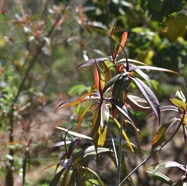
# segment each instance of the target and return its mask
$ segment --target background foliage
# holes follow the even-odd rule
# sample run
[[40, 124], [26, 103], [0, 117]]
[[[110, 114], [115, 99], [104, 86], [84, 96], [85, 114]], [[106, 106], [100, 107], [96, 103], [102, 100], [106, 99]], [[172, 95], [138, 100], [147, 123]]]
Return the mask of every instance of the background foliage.
[[[83, 91], [88, 90], [88, 85], [93, 84], [92, 73], [92, 68], [87, 68], [87, 70], [75, 70], [80, 63], [89, 58], [93, 58], [107, 56], [111, 55], [110, 39], [109, 38], [113, 26], [115, 25], [113, 40], [118, 41], [124, 31], [128, 31], [128, 41], [125, 48], [129, 58], [142, 61], [147, 65], [151, 65], [166, 68], [180, 72], [181, 76], [176, 77], [175, 75], [157, 72], [149, 73], [155, 90], [159, 100], [162, 104], [175, 94], [176, 90], [183, 89], [186, 94], [187, 65], [186, 67], [187, 55], [187, 5], [185, 0], [152, 0], [148, 1], [144, 0], [122, 1], [115, 0], [105, 1], [90, 0], [80, 1], [73, 1], [43, 0], [45, 1], [30, 0], [26, 1], [22, 0], [4, 0], [0, 2], [0, 21], [1, 25], [0, 30], [0, 110], [1, 108], [0, 117], [1, 121], [0, 126], [0, 139], [1, 147], [0, 152], [1, 156], [0, 161], [1, 165], [0, 171], [2, 179], [6, 184], [11, 186], [16, 181], [23, 184], [38, 185], [42, 185], [40, 178], [36, 179], [37, 183], [28, 177], [31, 173], [39, 167], [44, 167], [51, 162], [56, 161], [61, 156], [58, 151], [52, 150], [46, 158], [46, 151], [55, 142], [59, 141], [61, 134], [57, 134], [55, 127], [61, 125], [68, 126], [74, 122], [75, 115], [79, 108], [70, 116], [64, 116], [61, 112], [60, 120], [48, 122], [40, 119], [48, 116], [47, 113], [55, 111], [55, 100], [59, 104], [61, 100], [69, 96], [80, 95]], [[153, 136], [150, 128], [144, 126], [150, 126], [151, 121], [145, 122], [144, 114], [140, 113], [135, 113], [135, 115], [140, 122], [142, 129], [142, 143], [145, 143], [145, 147]], [[177, 146], [178, 142], [175, 142], [173, 149], [181, 149], [181, 145]], [[48, 184], [54, 175], [49, 171], [51, 178], [43, 182]], [[178, 154], [171, 150], [174, 158], [172, 159], [177, 159]], [[48, 126], [42, 129], [43, 123]], [[44, 171], [43, 177], [49, 173]], [[13, 175], [18, 178], [18, 180], [13, 179]]]

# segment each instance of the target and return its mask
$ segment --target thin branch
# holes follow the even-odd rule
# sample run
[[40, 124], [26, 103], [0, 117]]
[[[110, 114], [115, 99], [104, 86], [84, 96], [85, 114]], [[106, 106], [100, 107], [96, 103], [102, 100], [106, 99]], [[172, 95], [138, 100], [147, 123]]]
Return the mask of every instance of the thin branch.
[[178, 131], [180, 127], [182, 124], [183, 118], [180, 123], [179, 122], [178, 126], [175, 131], [166, 142], [165, 140], [165, 143], [164, 143], [150, 155], [137, 166], [127, 175], [119, 185], [119, 186], [123, 186], [122, 185], [135, 171], [145, 163], [151, 158], [158, 152], [166, 145], [171, 141]]

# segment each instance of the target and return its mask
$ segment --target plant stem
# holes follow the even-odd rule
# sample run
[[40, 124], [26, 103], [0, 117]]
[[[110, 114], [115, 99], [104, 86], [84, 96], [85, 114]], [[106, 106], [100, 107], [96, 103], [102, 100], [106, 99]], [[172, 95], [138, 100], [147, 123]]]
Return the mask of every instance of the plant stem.
[[121, 115], [121, 125], [120, 129], [119, 142], [118, 158], [117, 173], [117, 186], [120, 184], [121, 180], [121, 165], [122, 151], [122, 138], [123, 124], [123, 120]]

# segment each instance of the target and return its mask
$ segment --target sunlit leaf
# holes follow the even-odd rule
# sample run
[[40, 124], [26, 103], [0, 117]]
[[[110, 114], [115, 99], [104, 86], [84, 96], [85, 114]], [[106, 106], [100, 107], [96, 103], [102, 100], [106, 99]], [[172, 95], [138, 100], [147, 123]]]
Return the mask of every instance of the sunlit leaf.
[[[129, 63], [133, 63], [146, 66], [146, 64], [142, 62], [132, 59], [129, 59], [128, 57], [128, 61]], [[126, 59], [121, 59], [116, 63], [119, 64], [125, 64], [126, 63]]]
[[[131, 150], [131, 152], [135, 153], [134, 152], [134, 150], [128, 137], [125, 131], [126, 130], [122, 130], [122, 133], [129, 146]], [[112, 118], [117, 125], [120, 130], [122, 124], [120, 124], [116, 118]]]
[[90, 59], [84, 62], [77, 66], [79, 67], [76, 68], [85, 67], [83, 66], [88, 66], [92, 65], [96, 63], [103, 62], [107, 60], [111, 60], [113, 58], [109, 57], [102, 57], [104, 58], [100, 58]]
[[[100, 153], [109, 152], [113, 152], [111, 149], [102, 147], [99, 147], [96, 149], [94, 145], [91, 145], [93, 146], [89, 146], [85, 151], [84, 154], [84, 158], [89, 155], [96, 155]], [[97, 152], [95, 151], [97, 150]]]
[[109, 116], [110, 114], [109, 109], [107, 104], [103, 103], [102, 102], [101, 109], [101, 119], [100, 124], [101, 130], [103, 130], [105, 126], [105, 122], [108, 122]]
[[[151, 108], [147, 106], [144, 106], [139, 104], [137, 99], [134, 99], [134, 96], [130, 95], [127, 95], [127, 98], [126, 103], [130, 105], [130, 106], [133, 110], [138, 111], [150, 110]], [[147, 103], [146, 101], [142, 102], [144, 103], [146, 102]], [[141, 102], [143, 101], [139, 101]]]
[[186, 108], [186, 103], [178, 99], [174, 98], [170, 99], [170, 100], [173, 104], [179, 108], [182, 108], [185, 112]]
[[100, 128], [99, 127], [98, 135], [99, 133], [98, 146], [104, 146], [106, 140], [107, 132], [107, 125], [106, 127], [105, 125], [104, 130]]
[[86, 170], [90, 172], [94, 175], [95, 175], [98, 180], [100, 184], [99, 183], [100, 186], [104, 186], [104, 184], [99, 175], [93, 170], [88, 167], [84, 167], [82, 166], [81, 168]]
[[143, 82], [140, 79], [136, 78], [132, 78], [131, 76], [131, 78], [135, 83], [142, 94], [149, 104], [153, 110], [158, 119], [158, 120], [160, 124], [160, 106], [159, 102], [157, 98], [150, 88]]
[[96, 100], [100, 98], [100, 96], [96, 93], [90, 92], [92, 93], [87, 93], [85, 94], [70, 100], [62, 102], [59, 106], [59, 110], [61, 108], [66, 108], [71, 106], [75, 106], [83, 102], [90, 100]]
[[157, 165], [156, 166], [154, 170], [156, 172], [158, 170], [165, 168], [172, 168], [176, 167], [184, 171], [186, 171], [185, 166], [181, 164], [177, 163], [179, 162], [171, 161], [166, 161], [168, 162], [163, 162]]
[[181, 90], [177, 90], [176, 95], [175, 95], [177, 99], [178, 97], [181, 101], [186, 102], [186, 99], [182, 91]]
[[150, 66], [131, 66], [129, 70], [130, 71], [134, 71], [138, 69], [145, 70], [150, 70], [167, 72], [174, 73], [178, 75], [179, 73], [176, 72], [168, 69], [156, 67]]
[[74, 132], [64, 128], [60, 127], [55, 127], [58, 129], [66, 132], [71, 135], [76, 137], [85, 139], [92, 140], [92, 138], [88, 136], [78, 133]]
[[165, 124], [161, 126], [156, 133], [153, 138], [152, 143], [152, 151], [157, 147], [163, 143], [165, 136], [167, 130], [170, 125], [171, 124]]
[[62, 169], [62, 170], [57, 173], [53, 179], [50, 184], [50, 186], [57, 186], [58, 183], [63, 172], [64, 172], [65, 168]]
[[123, 46], [124, 48], [125, 45], [127, 40], [128, 34], [128, 32], [124, 32], [121, 38], [120, 43], [119, 45], [118, 43], [118, 46], [113, 56], [114, 56], [114, 60], [117, 56], [121, 51]]
[[65, 159], [67, 160], [62, 160], [60, 164], [61, 166], [65, 168], [65, 170], [69, 171], [70, 167], [72, 163], [72, 160], [70, 159]]

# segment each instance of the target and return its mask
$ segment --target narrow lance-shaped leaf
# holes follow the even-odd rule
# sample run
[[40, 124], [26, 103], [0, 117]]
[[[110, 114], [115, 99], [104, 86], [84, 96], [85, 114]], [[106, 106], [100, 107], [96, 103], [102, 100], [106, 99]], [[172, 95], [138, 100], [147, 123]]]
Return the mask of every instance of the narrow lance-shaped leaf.
[[101, 90], [100, 83], [100, 77], [97, 64], [95, 64], [94, 67], [94, 79], [95, 85], [97, 89], [97, 91], [98, 89], [100, 93], [101, 92], [100, 88]]
[[103, 62], [107, 60], [111, 60], [113, 58], [109, 57], [104, 57], [102, 58], [98, 58], [90, 59], [84, 62], [77, 66], [79, 67], [76, 68], [85, 67], [83, 66], [88, 66], [92, 65], [96, 63]]
[[57, 173], [53, 179], [50, 184], [50, 186], [57, 186], [58, 183], [63, 172], [64, 172], [65, 168], [62, 169], [62, 170]]
[[111, 104], [116, 107], [118, 111], [119, 111], [131, 122], [133, 122], [133, 118], [132, 120], [131, 116], [126, 108], [123, 104], [123, 103], [120, 102], [116, 100], [112, 99], [110, 99]]
[[130, 77], [135, 83], [142, 94], [149, 104], [150, 106], [153, 110], [155, 114], [158, 119], [160, 125], [160, 105], [158, 100], [154, 93], [152, 91], [144, 82], [137, 78]]
[[129, 71], [134, 71], [138, 69], [151, 70], [157, 71], [166, 72], [174, 73], [178, 75], [179, 73], [176, 72], [168, 69], [156, 67], [150, 66], [136, 66], [134, 65], [130, 67]]
[[79, 132], [80, 130], [81, 124], [83, 119], [85, 115], [90, 109], [93, 105], [92, 103], [91, 105], [90, 105], [85, 109], [78, 115], [77, 124]]
[[81, 168], [86, 170], [90, 172], [94, 175], [95, 175], [101, 185], [99, 186], [104, 186], [104, 184], [99, 175], [94, 171], [88, 167], [81, 167]]
[[124, 48], [125, 45], [127, 40], [128, 34], [128, 32], [124, 32], [121, 38], [120, 44], [118, 44], [118, 46], [114, 54], [114, 60], [121, 51], [123, 46]]
[[123, 74], [117, 74], [117, 75], [110, 79], [110, 80], [105, 86], [103, 90], [103, 92], [105, 92], [113, 85], [119, 80], [122, 75]]
[[88, 136], [78, 133], [71, 131], [61, 127], [55, 127], [58, 129], [66, 132], [73, 136], [80, 138], [91, 140], [92, 140], [92, 138]]
[[174, 98], [169, 100], [173, 103], [173, 104], [179, 108], [182, 108], [185, 112], [186, 108], [186, 103], [178, 99]]
[[165, 124], [161, 126], [156, 133], [153, 138], [152, 143], [152, 150], [150, 151], [152, 151], [157, 147], [163, 143], [165, 136], [167, 130], [170, 125], [171, 124]]
[[99, 146], [104, 146], [106, 140], [107, 132], [107, 126], [105, 126], [104, 129], [101, 129], [101, 127], [99, 127], [98, 134], [99, 134], [98, 145]]
[[[133, 153], [134, 153], [134, 150], [128, 137], [125, 131], [123, 130], [122, 129], [122, 133], [130, 148]], [[123, 126], [120, 125], [123, 125], [119, 123], [117, 119], [113, 118], [112, 118], [117, 125], [119, 129]]]

